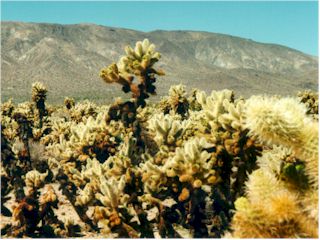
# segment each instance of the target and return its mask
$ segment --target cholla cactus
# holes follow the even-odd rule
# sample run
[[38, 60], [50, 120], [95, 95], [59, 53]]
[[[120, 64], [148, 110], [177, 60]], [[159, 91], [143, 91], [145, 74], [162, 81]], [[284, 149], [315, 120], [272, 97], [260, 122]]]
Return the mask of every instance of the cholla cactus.
[[36, 170], [31, 170], [33, 171], [29, 171], [26, 175], [26, 185], [31, 188], [37, 188], [41, 187], [44, 183], [44, 181], [48, 174], [48, 172], [42, 174]]
[[[160, 60], [160, 54], [154, 51], [155, 45], [150, 43], [148, 39], [146, 39], [142, 42], [137, 42], [134, 50], [128, 45], [125, 50], [127, 55], [122, 57], [117, 64], [113, 63], [108, 67], [101, 70], [100, 75], [101, 78], [108, 83], [116, 82], [122, 85], [122, 90], [126, 93], [131, 91], [134, 101], [121, 102], [114, 105], [109, 109], [109, 114], [110, 120], [122, 120], [126, 126], [132, 125], [136, 120], [136, 111], [138, 107], [145, 107], [146, 104], [145, 99], [149, 98], [149, 94], [156, 95], [156, 88], [154, 85], [156, 79], [155, 75], [163, 75], [164, 73], [160, 70], [156, 70], [153, 65]], [[133, 82], [135, 77], [139, 79], [139, 84]]]
[[211, 95], [207, 97], [205, 93], [205, 92], [202, 91], [197, 93], [196, 97], [198, 102], [201, 106], [205, 113], [209, 122], [209, 124], [212, 129], [216, 129], [220, 127], [219, 118], [221, 114], [226, 113], [226, 111], [225, 107], [229, 107], [229, 105], [225, 102], [233, 102], [234, 100], [234, 94], [232, 91], [228, 90], [224, 90], [220, 91], [212, 91]]
[[[151, 94], [155, 94], [155, 86], [153, 85], [155, 82], [155, 74], [163, 75], [163, 72], [159, 70], [155, 70], [153, 66], [160, 58], [160, 54], [154, 51], [155, 45], [150, 43], [148, 39], [146, 39], [142, 42], [137, 42], [134, 50], [129, 45], [125, 48], [127, 56], [122, 57], [118, 63], [118, 64], [113, 63], [109, 67], [102, 69], [100, 75], [102, 79], [109, 83], [117, 82], [123, 86], [122, 89], [125, 93], [131, 91], [132, 93], [132, 97], [136, 99], [137, 106], [145, 107], [145, 99]], [[138, 78], [140, 82], [138, 85], [133, 83], [134, 75]]]
[[37, 108], [39, 109], [44, 107], [44, 102], [46, 99], [47, 89], [41, 82], [37, 82], [32, 84], [32, 100], [37, 104]]
[[37, 82], [32, 84], [32, 99], [34, 103], [35, 103], [39, 113], [39, 126], [41, 129], [42, 125], [43, 117], [44, 116], [46, 112], [45, 105], [46, 95], [47, 93], [47, 89], [42, 83], [38, 82]]
[[[79, 206], [84, 207], [94, 204], [94, 219], [98, 224], [104, 228], [103, 234], [110, 234], [111, 230], [115, 231], [125, 231], [118, 234], [128, 234], [130, 237], [134, 232], [134, 236], [138, 237], [138, 236], [134, 229], [127, 224], [132, 217], [132, 214], [136, 215], [135, 210], [127, 215], [123, 215], [128, 209], [133, 207], [127, 205], [130, 197], [124, 190], [125, 186], [130, 182], [131, 177], [127, 169], [124, 169], [125, 174], [121, 174], [118, 170], [123, 171], [123, 168], [119, 166], [110, 166], [110, 163], [121, 164], [116, 162], [121, 159], [115, 159], [115, 157], [111, 157], [109, 161], [102, 164], [95, 160], [88, 159], [88, 163], [86, 167], [82, 169], [81, 173], [75, 170], [71, 171], [73, 175], [72, 179], [80, 179], [88, 182], [87, 183], [76, 199], [76, 205]], [[97, 200], [104, 206], [97, 205]]]
[[177, 102], [182, 101], [183, 98], [186, 98], [186, 93], [185, 86], [181, 84], [177, 85], [174, 85], [170, 87], [169, 92], [169, 97], [172, 98], [172, 103], [176, 103]]
[[191, 184], [195, 188], [200, 188], [204, 184], [213, 184], [217, 182], [217, 178], [215, 175], [215, 171], [213, 167], [215, 163], [215, 159], [211, 159], [211, 154], [205, 150], [214, 146], [208, 143], [204, 138], [200, 139], [196, 138], [186, 142], [183, 148], [177, 148], [174, 158], [168, 159], [164, 166], [168, 177], [173, 177], [178, 176], [180, 182], [186, 182]]
[[14, 108], [13, 116], [13, 118], [15, 114], [19, 114], [24, 116], [30, 121], [34, 120], [34, 113], [33, 104], [30, 102], [22, 102], [24, 103], [19, 103], [15, 109]]
[[[115, 137], [120, 129], [112, 133], [113, 128], [112, 124], [107, 127], [105, 120], [105, 114], [100, 112], [95, 119], [91, 116], [84, 122], [78, 124], [74, 124], [70, 126], [70, 133], [71, 135], [69, 143], [70, 148], [75, 150], [73, 156], [78, 158], [81, 161], [85, 161], [87, 157], [95, 157], [101, 161], [105, 161], [109, 156], [114, 154], [116, 150], [115, 148], [119, 142]], [[61, 145], [64, 141], [62, 138], [60, 143]]]
[[218, 119], [223, 128], [227, 130], [234, 131], [243, 131], [244, 129], [244, 116], [243, 112], [244, 106], [244, 100], [239, 100], [234, 103], [229, 101], [230, 100], [225, 99], [223, 102], [224, 109], [226, 110], [226, 113], [220, 114], [222, 115], [218, 117]]
[[306, 162], [306, 169], [310, 178], [314, 183], [318, 182], [318, 124], [310, 118], [306, 116], [306, 108], [296, 100], [291, 98], [283, 98], [279, 100], [274, 98], [253, 97], [246, 102], [246, 125], [250, 130], [251, 134], [256, 135], [263, 141], [274, 144], [279, 144], [291, 149], [296, 157]]
[[64, 100], [64, 103], [67, 109], [70, 109], [74, 107], [75, 106], [75, 102], [73, 98], [66, 97]]
[[21, 153], [20, 157], [23, 159], [24, 165], [25, 170], [30, 170], [31, 161], [30, 157], [29, 140], [32, 136], [32, 132], [31, 123], [28, 119], [27, 116], [22, 113], [17, 111], [17, 112], [14, 113], [13, 117], [15, 121], [19, 124], [18, 134], [19, 138], [19, 140], [23, 143], [24, 147], [23, 151], [21, 151]]
[[[236, 212], [232, 222], [233, 236], [257, 238], [266, 237], [280, 237], [284, 238], [301, 237], [307, 237], [316, 238], [318, 235], [317, 231], [318, 219], [316, 212], [318, 208], [317, 203], [318, 181], [318, 126], [313, 120], [306, 116], [306, 108], [296, 100], [291, 98], [283, 98], [251, 97], [247, 102], [245, 107], [246, 125], [250, 130], [250, 134], [257, 135], [261, 140], [271, 144], [277, 144], [281, 147], [273, 146], [273, 150], [267, 152], [258, 160], [260, 168], [251, 174], [247, 183], [247, 191], [246, 198], [240, 198], [235, 202]], [[288, 156], [292, 156], [300, 160], [301, 164], [292, 158], [288, 160]]]
[[141, 165], [141, 169], [143, 172], [142, 177], [142, 181], [144, 184], [144, 190], [146, 193], [159, 192], [162, 190], [166, 189], [165, 185], [167, 182], [167, 178], [165, 168], [164, 166], [159, 166], [154, 163], [152, 159], [149, 159], [146, 163], [142, 164]]
[[40, 141], [44, 144], [47, 145], [48, 145], [60, 142], [60, 138], [64, 139], [68, 139], [70, 137], [71, 131], [70, 129], [73, 124], [71, 121], [67, 122], [66, 123], [65, 119], [58, 118], [50, 118], [51, 124], [51, 132], [47, 135], [42, 137]]
[[1, 104], [1, 117], [6, 116], [12, 117], [10, 116], [12, 115], [14, 108], [14, 106], [12, 102], [12, 98], [11, 97], [8, 101]]
[[186, 117], [188, 113], [189, 105], [185, 88], [185, 86], [181, 84], [178, 85], [174, 85], [170, 87], [169, 92], [169, 97], [164, 99], [163, 100], [162, 102], [163, 106], [162, 107], [165, 114], [169, 113], [171, 109], [174, 113], [180, 114], [182, 117]]
[[[172, 86], [161, 102], [146, 105], [146, 98], [156, 93], [155, 84], [156, 76], [164, 74], [155, 67], [160, 57], [148, 40], [137, 43], [135, 49], [126, 47], [126, 56], [101, 71], [101, 77], [108, 83], [120, 83], [124, 92], [131, 92], [131, 100], [118, 99], [111, 105], [97, 105], [89, 101], [74, 103], [73, 99], [65, 98], [65, 105], [52, 107], [44, 105], [47, 91], [40, 82], [33, 85], [32, 101], [16, 105], [10, 101], [2, 105], [1, 125], [1, 164], [4, 170], [1, 174], [1, 211], [7, 216], [12, 215], [12, 222], [0, 230], [5, 237], [77, 237], [89, 228], [90, 237], [154, 238], [209, 237], [217, 238], [222, 236], [226, 230], [234, 230], [228, 234], [234, 237], [317, 237], [318, 209], [318, 129], [316, 119], [318, 103], [314, 94], [307, 92], [300, 95], [300, 104], [298, 99], [282, 98], [253, 97], [248, 100], [236, 98], [231, 90], [214, 91], [209, 95], [199, 90], [193, 90], [188, 96], [183, 85]], [[58, 203], [62, 192], [81, 220], [81, 227], [60, 216], [55, 216], [55, 209], [65, 202]], [[13, 207], [9, 200], [12, 190], [16, 203]], [[54, 192], [55, 184], [59, 185], [59, 191]], [[38, 117], [43, 126], [37, 126]], [[41, 120], [47, 111], [46, 121]]]
[[149, 129], [153, 132], [155, 132], [155, 140], [159, 146], [163, 145], [163, 144], [175, 146], [179, 145], [179, 142], [181, 145], [181, 138], [189, 124], [189, 121], [186, 120], [182, 122], [177, 119], [176, 119], [170, 115], [158, 114], [152, 117], [149, 121]]
[[96, 193], [96, 198], [101, 201], [102, 204], [106, 207], [112, 210], [113, 209], [117, 209], [118, 207], [125, 206], [126, 202], [129, 198], [129, 196], [125, 194], [124, 193], [123, 191], [126, 183], [125, 178], [125, 176], [122, 176], [118, 181], [114, 178], [109, 178], [108, 180], [102, 176], [101, 176], [100, 180], [100, 184], [99, 188], [101, 193]]
[[251, 203], [245, 198], [238, 199], [235, 204], [237, 212], [234, 218], [232, 227], [234, 231], [234, 237], [242, 238], [246, 238], [250, 237], [255, 238], [295, 238], [299, 237], [310, 238], [317, 238], [318, 235], [317, 230], [317, 225], [300, 213], [297, 199], [290, 193], [283, 192], [283, 193], [274, 194], [272, 197], [268, 198], [267, 209], [264, 203], [260, 202]]
[[[305, 212], [308, 208], [304, 209], [308, 204], [302, 206], [299, 204], [304, 198], [299, 191], [293, 191], [286, 187], [286, 183], [278, 180], [276, 176], [266, 168], [262, 167], [261, 169], [255, 171], [251, 174], [247, 183], [247, 197], [239, 198], [235, 203], [236, 209], [236, 213], [232, 221], [233, 237], [248, 238], [263, 238], [267, 237], [272, 238], [285, 238], [304, 237], [317, 238], [317, 222]], [[314, 203], [312, 208], [317, 207]]]
[[49, 203], [53, 203], [57, 202], [58, 198], [52, 186], [50, 185], [46, 185], [46, 186], [43, 193], [41, 195], [39, 199], [39, 202], [42, 207], [43, 209], [45, 205]]
[[189, 109], [195, 111], [200, 111], [201, 109], [201, 104], [197, 101], [197, 97], [199, 90], [200, 89], [193, 88], [191, 91], [190, 96], [188, 98], [189, 105]]
[[311, 114], [312, 115], [314, 119], [318, 120], [318, 113], [319, 115], [318, 104], [319, 100], [317, 99], [319, 98], [318, 93], [314, 92], [313, 92], [310, 90], [306, 90], [304, 91], [298, 92], [297, 96], [298, 96], [300, 100], [307, 108], [307, 114]]
[[78, 123], [84, 121], [91, 116], [94, 117], [96, 117], [98, 113], [98, 108], [95, 103], [90, 102], [87, 100], [84, 101], [76, 104], [75, 107], [70, 109], [71, 110], [70, 114], [72, 119]]
[[18, 136], [19, 130], [19, 124], [14, 120], [10, 117], [6, 116], [1, 116], [1, 131], [4, 135], [7, 138], [12, 141]]
[[93, 188], [94, 189], [98, 188], [92, 184], [90, 184], [88, 183], [83, 190], [80, 191], [79, 196], [77, 196], [75, 204], [77, 206], [85, 206], [89, 204], [94, 198]]

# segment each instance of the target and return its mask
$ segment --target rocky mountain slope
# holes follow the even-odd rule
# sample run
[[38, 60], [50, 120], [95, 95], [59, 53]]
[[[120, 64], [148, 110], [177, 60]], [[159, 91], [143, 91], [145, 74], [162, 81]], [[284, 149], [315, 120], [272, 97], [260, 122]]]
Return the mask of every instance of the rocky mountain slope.
[[214, 89], [230, 88], [245, 97], [255, 94], [265, 93], [287, 95], [306, 88], [316, 90], [318, 85], [318, 59], [313, 56], [280, 45], [259, 43], [248, 39], [213, 33], [190, 31], [159, 31], [145, 32], [87, 24], [66, 25], [13, 22], [1, 22], [1, 89], [2, 101], [12, 97], [18, 102], [30, 99], [31, 84], [35, 81], [43, 81], [48, 87], [49, 91], [48, 100], [54, 103], [61, 103], [66, 95], [78, 99], [88, 99], [103, 102], [110, 101], [112, 97], [119, 95], [121, 91], [118, 86], [107, 85], [99, 77], [99, 72], [101, 68], [119, 59], [124, 53], [124, 47], [129, 44], [134, 45], [136, 41], [146, 38], [156, 44], [156, 49], [163, 55], [158, 65], [166, 72], [166, 76], [159, 78], [157, 82], [158, 97], [167, 93], [170, 85], [181, 83], [187, 85], [189, 89], [196, 87], [209, 92]]

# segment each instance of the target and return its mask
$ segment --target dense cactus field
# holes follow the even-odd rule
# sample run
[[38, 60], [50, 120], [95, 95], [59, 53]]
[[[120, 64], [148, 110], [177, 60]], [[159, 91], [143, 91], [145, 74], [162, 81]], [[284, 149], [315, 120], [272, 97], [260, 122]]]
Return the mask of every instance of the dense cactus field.
[[[97, 105], [90, 101], [76, 102], [71, 98], [66, 98], [62, 106], [52, 106], [46, 103], [46, 96], [51, 92], [41, 83], [34, 83], [30, 102], [14, 104], [10, 100], [1, 105], [1, 237], [54, 237], [149, 238], [292, 238], [299, 237], [318, 238], [318, 95], [310, 91], [301, 92], [295, 97], [265, 96], [253, 96], [247, 99], [237, 98], [232, 90], [213, 91], [210, 95], [197, 89], [187, 93], [183, 85], [172, 86], [167, 96], [157, 103], [148, 102], [156, 92], [156, 82], [161, 85], [161, 76], [165, 73], [155, 67], [161, 56], [156, 50], [155, 46], [146, 39], [132, 48], [127, 46], [125, 56], [115, 63], [101, 70], [100, 76], [107, 83], [121, 84], [121, 90], [129, 95], [128, 100], [118, 99], [110, 105]], [[64, 205], [68, 205], [75, 216], [64, 213]]]

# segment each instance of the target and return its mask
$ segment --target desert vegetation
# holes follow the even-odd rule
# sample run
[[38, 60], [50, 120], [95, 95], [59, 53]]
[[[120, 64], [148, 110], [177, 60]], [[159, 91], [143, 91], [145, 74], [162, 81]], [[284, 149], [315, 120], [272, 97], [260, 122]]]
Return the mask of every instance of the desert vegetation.
[[[161, 83], [162, 70], [155, 65], [162, 57], [153, 44], [146, 39], [141, 42], [137, 42], [135, 48], [127, 47], [124, 55], [119, 61], [101, 70], [100, 76], [107, 83], [118, 84], [123, 92], [130, 96], [126, 99], [118, 99], [110, 105], [97, 105], [90, 101], [76, 102], [71, 98], [66, 98], [62, 106], [51, 106], [45, 102], [49, 90], [41, 82], [34, 83], [30, 102], [14, 104], [10, 100], [1, 105], [1, 212], [3, 221], [1, 231], [2, 237], [56, 237], [147, 238], [293, 238], [297, 237], [318, 238], [318, 94], [310, 91], [299, 92], [296, 97], [254, 96], [247, 99], [237, 98], [232, 90], [213, 91], [210, 95], [198, 89], [187, 92], [182, 84], [169, 87], [169, 94], [157, 103], [147, 102], [156, 92], [156, 82]], [[64, 205], [69, 205], [76, 217], [62, 213]]]

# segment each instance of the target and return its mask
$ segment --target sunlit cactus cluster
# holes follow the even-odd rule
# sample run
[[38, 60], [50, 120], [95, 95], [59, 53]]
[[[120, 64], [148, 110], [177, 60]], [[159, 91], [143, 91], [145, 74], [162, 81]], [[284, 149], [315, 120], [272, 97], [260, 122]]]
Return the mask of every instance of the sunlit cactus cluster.
[[89, 101], [76, 102], [71, 98], [65, 98], [61, 106], [52, 106], [46, 103], [47, 90], [42, 83], [34, 83], [30, 102], [15, 104], [10, 100], [1, 105], [1, 214], [5, 221], [1, 227], [2, 237], [24, 237], [59, 238], [78, 237], [124, 238], [292, 238], [297, 237], [318, 238], [318, 101], [314, 92], [299, 93], [297, 97], [253, 96], [248, 99], [238, 98], [232, 90], [213, 91], [209, 94], [196, 88], [189, 92], [183, 84], [171, 86], [166, 96], [156, 103], [148, 103], [147, 98], [156, 93], [156, 77], [164, 74], [155, 67], [161, 56], [155, 49], [155, 45], [145, 39], [133, 48], [126, 47], [126, 54], [119, 62], [101, 70], [100, 76], [106, 83], [119, 83], [125, 93], [131, 92], [131, 100], [117, 99], [109, 105], [98, 105]]
[[245, 108], [246, 118], [246, 126], [250, 129], [249, 134], [256, 136], [270, 148], [258, 160], [259, 168], [252, 173], [246, 183], [246, 195], [237, 199], [235, 203], [236, 212], [233, 218], [231, 227], [233, 237], [248, 238], [293, 238], [297, 237], [318, 238], [318, 123], [308, 116], [306, 106], [300, 103], [299, 99], [289, 98], [277, 98], [254, 96], [247, 100]]

